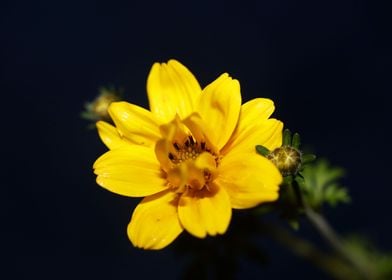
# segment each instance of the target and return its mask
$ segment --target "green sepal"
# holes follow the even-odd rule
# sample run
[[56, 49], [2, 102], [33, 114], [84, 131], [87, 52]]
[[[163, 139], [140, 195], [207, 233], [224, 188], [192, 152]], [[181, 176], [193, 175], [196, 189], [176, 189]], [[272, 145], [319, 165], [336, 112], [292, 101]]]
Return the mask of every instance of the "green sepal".
[[304, 183], [305, 178], [304, 178], [303, 174], [300, 173], [302, 172], [298, 172], [296, 175], [295, 180], [298, 184], [300, 184]]
[[270, 152], [267, 148], [261, 145], [256, 145], [256, 149], [257, 153], [258, 153], [263, 156], [267, 156]]
[[291, 144], [291, 133], [289, 129], [285, 129], [283, 132], [283, 144], [281, 145], [286, 146], [290, 146]]
[[291, 185], [293, 181], [293, 177], [292, 175], [288, 175], [288, 176], [283, 177], [283, 184], [289, 186]]
[[294, 133], [293, 137], [292, 138], [291, 146], [295, 148], [295, 149], [299, 149], [300, 145], [300, 135], [298, 133]]
[[302, 164], [306, 164], [312, 162], [316, 159], [316, 155], [312, 154], [306, 154], [302, 155]]

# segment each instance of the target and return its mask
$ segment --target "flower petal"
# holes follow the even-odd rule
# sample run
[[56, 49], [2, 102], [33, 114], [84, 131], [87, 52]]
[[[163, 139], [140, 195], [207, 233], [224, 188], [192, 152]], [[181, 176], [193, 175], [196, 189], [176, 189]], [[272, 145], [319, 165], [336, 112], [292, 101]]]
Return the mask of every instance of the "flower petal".
[[136, 105], [125, 102], [113, 102], [109, 108], [109, 112], [120, 134], [121, 134], [132, 142], [136, 144], [150, 146], [154, 145], [157, 140], [160, 136], [158, 124], [153, 114], [147, 110], [143, 108]]
[[96, 124], [98, 132], [99, 135], [103, 143], [110, 149], [114, 149], [122, 146], [127, 143], [127, 141], [121, 137], [115, 127], [103, 121], [98, 121]]
[[178, 199], [178, 195], [170, 191], [166, 191], [144, 198], [135, 209], [127, 229], [128, 235], [133, 245], [140, 248], [157, 250], [165, 247], [171, 243], [183, 230], [178, 218], [177, 209]]
[[176, 117], [170, 122], [166, 124], [160, 126], [161, 136], [162, 134], [162, 139], [158, 140], [155, 146], [155, 150], [156, 156], [160, 163], [163, 170], [167, 171], [175, 166], [169, 158], [169, 154], [175, 157], [177, 153], [177, 149], [172, 145], [175, 143], [183, 143], [185, 139], [189, 138], [189, 130], [181, 121], [177, 114]]
[[267, 148], [271, 151], [278, 147], [282, 146], [282, 135], [283, 123], [275, 119], [269, 119], [261, 122], [256, 122], [252, 125], [250, 123], [247, 127], [243, 127], [236, 132], [230, 140], [228, 144], [223, 148], [221, 153], [224, 154], [240, 152], [255, 153], [255, 145], [262, 145]]
[[268, 119], [274, 111], [275, 108], [272, 100], [264, 98], [256, 98], [247, 102], [241, 106], [240, 121], [239, 126], [240, 130], [249, 125], [255, 123], [253, 122], [258, 122], [263, 121]]
[[274, 110], [274, 105], [272, 100], [263, 98], [256, 98], [242, 105], [238, 124], [229, 142], [222, 151], [222, 155], [228, 153], [229, 151], [234, 152], [238, 151], [247, 152], [255, 152], [255, 145], [262, 145], [272, 150], [280, 146], [282, 141], [282, 131], [283, 125], [281, 122], [274, 119], [268, 119]]
[[215, 157], [208, 152], [203, 152], [198, 156], [194, 162], [195, 166], [199, 169], [204, 171], [215, 172], [216, 168], [216, 162]]
[[195, 139], [200, 143], [204, 142], [207, 148], [214, 153], [219, 153], [219, 149], [211, 141], [209, 137], [211, 135], [211, 131], [208, 130], [206, 123], [200, 116], [198, 113], [192, 113], [191, 115], [184, 120], [183, 121], [184, 124], [188, 127], [192, 134]]
[[238, 81], [232, 79], [226, 72], [204, 89], [202, 93], [197, 111], [205, 122], [209, 139], [220, 149], [225, 145], [231, 136], [237, 124], [240, 111], [241, 103], [240, 85]]
[[255, 133], [258, 135], [262, 135], [264, 136], [258, 138], [259, 143], [258, 141], [257, 145], [262, 145], [272, 151], [282, 145], [282, 135], [283, 124], [281, 121], [274, 119], [271, 119], [267, 120], [265, 125], [262, 126], [267, 127], [268, 127], [268, 131], [266, 128], [262, 133], [260, 128], [258, 128], [259, 130]]
[[177, 113], [182, 120], [183, 119], [193, 112], [196, 105], [200, 97], [201, 89], [196, 79], [188, 69], [176, 60], [171, 60], [167, 63], [155, 63], [152, 68], [147, 81], [147, 92], [151, 111], [162, 123], [166, 123], [172, 120]]
[[157, 159], [160, 163], [161, 168], [166, 172], [167, 172], [174, 167], [174, 163], [170, 160], [169, 156], [171, 149], [171, 142], [165, 139], [161, 139], [156, 143], [155, 150], [155, 154]]
[[229, 197], [225, 190], [213, 184], [209, 185], [210, 190], [204, 189], [200, 191], [195, 191], [189, 190], [182, 194], [179, 203], [178, 212], [181, 223], [186, 230], [193, 235], [200, 238], [204, 238], [207, 234], [211, 235], [222, 234], [227, 230], [231, 217], [232, 212]]
[[94, 164], [94, 173], [98, 175], [96, 180], [98, 184], [112, 192], [125, 196], [140, 197], [150, 195], [161, 191], [167, 189], [166, 181], [163, 175], [153, 149], [137, 145], [128, 145], [125, 147], [109, 151], [100, 157]]
[[230, 197], [232, 207], [238, 209], [251, 208], [263, 202], [273, 201], [278, 198], [278, 194], [279, 186], [282, 181], [282, 177], [275, 165], [267, 159], [255, 153], [230, 153], [222, 159], [218, 168], [218, 178], [215, 180], [216, 184], [225, 189]]

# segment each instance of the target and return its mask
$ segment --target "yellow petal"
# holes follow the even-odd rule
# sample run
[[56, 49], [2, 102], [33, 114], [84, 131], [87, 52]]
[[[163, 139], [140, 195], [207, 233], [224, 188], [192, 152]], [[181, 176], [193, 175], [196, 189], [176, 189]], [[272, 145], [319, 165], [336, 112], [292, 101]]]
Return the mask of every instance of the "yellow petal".
[[241, 103], [240, 85], [238, 81], [233, 79], [227, 74], [222, 74], [221, 76], [203, 90], [197, 112], [200, 114], [205, 123], [209, 139], [220, 149], [225, 145], [231, 136], [237, 124], [240, 111]]
[[160, 133], [157, 121], [151, 112], [143, 108], [136, 105], [125, 102], [112, 102], [109, 108], [109, 113], [113, 120], [116, 125], [117, 129], [124, 137], [128, 139], [132, 142], [136, 144], [150, 146], [154, 145], [157, 140], [160, 136]]
[[225, 154], [229, 152], [235, 152], [239, 151], [246, 152], [255, 152], [255, 145], [262, 145], [272, 150], [282, 145], [282, 131], [283, 125], [281, 122], [274, 119], [268, 119], [274, 110], [274, 104], [270, 99], [256, 98], [242, 105], [238, 124], [230, 140], [222, 150], [222, 154]]
[[161, 168], [166, 172], [173, 168], [174, 166], [173, 162], [169, 159], [169, 153], [171, 152], [171, 148], [172, 146], [171, 142], [166, 139], [161, 139], [156, 143], [155, 148], [155, 153], [156, 157], [160, 163]]
[[127, 141], [121, 137], [115, 127], [103, 121], [98, 121], [96, 124], [98, 132], [99, 135], [104, 144], [110, 149], [114, 149], [122, 146], [127, 143]]
[[256, 98], [247, 102], [241, 106], [240, 120], [242, 120], [243, 124], [241, 125], [252, 123], [256, 121], [265, 120], [269, 118], [274, 111], [275, 108], [272, 100], [264, 98]]
[[283, 123], [275, 119], [269, 119], [259, 122], [250, 123], [246, 126], [242, 127], [242, 129], [237, 131], [230, 140], [228, 144], [222, 149], [222, 154], [234, 153], [239, 152], [255, 153], [255, 145], [262, 145], [267, 148], [271, 151], [278, 147], [280, 147], [282, 143], [282, 135]]
[[183, 230], [178, 218], [177, 209], [178, 199], [178, 195], [170, 191], [166, 191], [161, 193], [144, 198], [135, 209], [127, 230], [129, 238], [134, 246], [145, 249], [152, 249], [156, 250], [164, 248], [172, 242]]
[[235, 131], [233, 135], [234, 136], [239, 133], [243, 130], [255, 123], [261, 123], [268, 119], [271, 115], [275, 109], [273, 101], [269, 99], [263, 98], [256, 98], [247, 102], [241, 106], [241, 110], [238, 124]]
[[208, 180], [214, 177], [215, 172], [216, 168], [216, 162], [214, 157], [210, 153], [204, 152], [198, 156], [196, 160], [189, 160], [182, 162], [178, 164], [172, 168], [167, 172], [167, 179], [172, 185], [177, 187], [177, 191], [178, 190], [182, 191], [186, 186], [190, 186], [194, 189], [200, 190], [205, 186], [207, 178], [207, 172], [208, 174]]
[[207, 170], [210, 172], [214, 172], [216, 168], [216, 164], [215, 157], [213, 156], [208, 152], [203, 152], [197, 157], [194, 163], [197, 168], [201, 170]]
[[200, 143], [204, 142], [208, 148], [208, 149], [214, 153], [218, 153], [220, 151], [219, 150], [215, 144], [211, 142], [211, 141], [209, 137], [211, 133], [207, 127], [206, 123], [201, 117], [198, 113], [192, 113], [189, 117], [184, 120], [183, 123], [188, 127], [192, 134], [195, 139]]
[[253, 207], [263, 202], [273, 201], [278, 198], [278, 194], [279, 186], [282, 180], [282, 176], [276, 167], [266, 158], [255, 153], [230, 153], [222, 159], [218, 168], [218, 176], [215, 180], [216, 184], [225, 189], [229, 196], [233, 208], [241, 209]]
[[188, 169], [186, 163], [184, 163], [178, 165], [171, 169], [167, 172], [167, 181], [169, 182], [179, 190], [182, 191], [185, 187], [188, 181], [189, 175]]
[[213, 184], [211, 184], [209, 192], [206, 188], [200, 191], [195, 191], [189, 190], [182, 194], [179, 203], [178, 212], [181, 223], [186, 230], [193, 235], [200, 238], [204, 238], [207, 234], [211, 235], [222, 234], [227, 230], [231, 217], [231, 207], [229, 197], [225, 190], [220, 188]]
[[174, 166], [172, 162], [169, 158], [169, 154], [176, 155], [177, 151], [173, 144], [176, 143], [183, 143], [185, 139], [187, 139], [189, 135], [189, 130], [183, 123], [182, 124], [177, 114], [174, 120], [168, 123], [160, 126], [161, 136], [162, 134], [162, 139], [158, 140], [155, 146], [155, 150], [156, 156], [160, 163], [163, 170], [167, 171]]
[[162, 123], [166, 123], [172, 120], [177, 113], [182, 120], [183, 119], [193, 112], [196, 105], [200, 97], [201, 89], [196, 79], [188, 69], [176, 60], [171, 60], [167, 63], [155, 63], [150, 72], [147, 82], [147, 92], [151, 111]]
[[269, 130], [268, 128], [269, 133], [265, 132], [266, 133], [262, 133], [263, 137], [259, 137], [258, 140], [258, 144], [262, 145], [272, 151], [277, 148], [281, 146], [282, 146], [282, 134], [283, 124], [281, 121], [274, 119], [269, 119], [268, 121], [267, 119]]
[[157, 193], [163, 190], [167, 189], [166, 181], [163, 173], [160, 168], [160, 165], [155, 156], [154, 149], [136, 145], [128, 145], [125, 147], [109, 151], [100, 157], [94, 164], [94, 173], [98, 175], [96, 180], [99, 185], [109, 190], [110, 191], [121, 195], [135, 197], [141, 197]]

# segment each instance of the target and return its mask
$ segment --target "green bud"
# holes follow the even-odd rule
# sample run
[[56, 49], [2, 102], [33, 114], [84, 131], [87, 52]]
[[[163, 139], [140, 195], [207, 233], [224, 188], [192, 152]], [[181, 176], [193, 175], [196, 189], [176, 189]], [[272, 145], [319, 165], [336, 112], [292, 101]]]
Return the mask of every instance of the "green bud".
[[296, 175], [299, 170], [301, 166], [302, 159], [302, 155], [300, 151], [290, 146], [283, 146], [276, 149], [269, 154], [268, 154], [267, 158], [271, 160], [275, 164], [282, 174], [283, 176]]

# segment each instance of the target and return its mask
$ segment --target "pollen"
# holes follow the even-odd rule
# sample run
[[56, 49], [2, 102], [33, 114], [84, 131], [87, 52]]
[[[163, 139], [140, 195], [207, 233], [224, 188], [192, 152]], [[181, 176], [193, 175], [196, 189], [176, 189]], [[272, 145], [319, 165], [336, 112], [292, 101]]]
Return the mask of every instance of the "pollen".
[[173, 145], [175, 152], [170, 152], [168, 155], [169, 159], [175, 164], [179, 164], [188, 160], [195, 160], [199, 155], [200, 154], [205, 151], [209, 152], [209, 151], [206, 147], [205, 142], [201, 142], [199, 143], [193, 138], [194, 137], [190, 135], [183, 141], [185, 142], [181, 143], [174, 142]]

